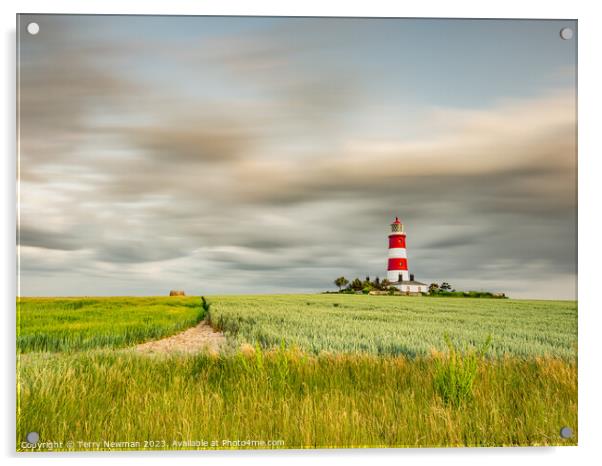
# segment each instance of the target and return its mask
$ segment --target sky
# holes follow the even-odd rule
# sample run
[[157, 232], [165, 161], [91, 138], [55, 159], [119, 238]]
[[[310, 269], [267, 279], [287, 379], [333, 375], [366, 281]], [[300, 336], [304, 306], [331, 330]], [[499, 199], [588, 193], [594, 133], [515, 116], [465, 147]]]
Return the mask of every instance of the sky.
[[[409, 271], [424, 283], [448, 281], [455, 289], [497, 291], [518, 298], [576, 299], [577, 258], [576, 39], [562, 40], [558, 32], [565, 27], [578, 28], [573, 20], [490, 20], [20, 15], [18, 43], [19, 219], [18, 238], [20, 296], [163, 295], [176, 288], [191, 294], [292, 293], [333, 290], [335, 277], [386, 277], [389, 223], [398, 215], [405, 225]], [[25, 26], [34, 20], [41, 28], [37, 35], [28, 34]]]

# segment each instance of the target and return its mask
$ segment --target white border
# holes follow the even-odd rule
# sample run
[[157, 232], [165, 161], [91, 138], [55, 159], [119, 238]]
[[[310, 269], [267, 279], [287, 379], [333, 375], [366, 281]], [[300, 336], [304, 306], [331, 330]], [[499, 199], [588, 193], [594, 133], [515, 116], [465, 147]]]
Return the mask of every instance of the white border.
[[594, 1], [540, 1], [508, 0], [497, 3], [467, 0], [410, 2], [378, 0], [348, 0], [340, 1], [310, 0], [285, 2], [281, 0], [182, 1], [135, 0], [35, 1], [1, 2], [1, 18], [4, 43], [2, 49], [2, 119], [3, 149], [2, 255], [3, 339], [2, 345], [4, 374], [0, 386], [2, 391], [3, 421], [1, 428], [2, 454], [8, 464], [37, 464], [49, 456], [15, 455], [14, 385], [15, 381], [14, 343], [15, 258], [15, 16], [16, 12], [31, 13], [211, 14], [248, 15], [454, 17], [507, 18], [562, 18], [579, 20], [579, 334], [579, 447], [542, 448], [362, 450], [191, 452], [168, 453], [68, 454], [50, 457], [52, 462], [70, 464], [103, 464], [109, 460], [140, 464], [158, 464], [163, 461], [177, 461], [179, 465], [206, 463], [231, 464], [241, 462], [248, 464], [322, 464], [341, 463], [353, 465], [376, 461], [380, 464], [399, 464], [408, 463], [460, 465], [544, 463], [548, 465], [590, 464], [602, 457], [599, 447], [602, 421], [601, 403], [602, 391], [600, 374], [602, 314], [598, 268], [601, 261], [599, 243], [600, 229], [600, 172], [602, 152], [600, 145], [600, 85], [602, 77], [599, 57], [602, 53], [600, 34], [602, 24]]

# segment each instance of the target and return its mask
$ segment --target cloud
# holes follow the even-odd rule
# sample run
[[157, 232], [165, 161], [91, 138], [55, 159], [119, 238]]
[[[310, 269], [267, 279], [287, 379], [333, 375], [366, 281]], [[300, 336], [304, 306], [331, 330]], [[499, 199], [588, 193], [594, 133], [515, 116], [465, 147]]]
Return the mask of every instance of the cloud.
[[[24, 293], [66, 293], [76, 272], [83, 289], [109, 294], [130, 290], [151, 294], [165, 283], [202, 284], [208, 292], [314, 290], [326, 289], [335, 276], [385, 275], [387, 222], [399, 214], [407, 226], [410, 267], [422, 281], [448, 280], [457, 285], [529, 294], [529, 290], [548, 290], [558, 296], [573, 296], [576, 271], [576, 180], [575, 95], [569, 90], [547, 90], [531, 97], [500, 99], [496, 105], [475, 109], [424, 106], [420, 111], [370, 105], [371, 91], [363, 75], [346, 76], [344, 60], [331, 63], [320, 59], [321, 37], [299, 37], [277, 28], [243, 38], [219, 36], [196, 47], [181, 48], [151, 40], [148, 45], [132, 42], [128, 45], [85, 35], [59, 20], [44, 41], [23, 43], [21, 54], [21, 235]], [[412, 138], [400, 125], [412, 119]], [[557, 276], [569, 277], [558, 289]], [[334, 51], [341, 44], [327, 41]], [[42, 284], [42, 275], [53, 284]]]
[[23, 227], [17, 232], [20, 243], [23, 246], [28, 246], [65, 251], [72, 251], [81, 249], [80, 238], [66, 233], [60, 233], [27, 226], [28, 227]]
[[446, 237], [430, 242], [423, 246], [426, 249], [432, 249], [436, 250], [441, 249], [449, 249], [459, 247], [473, 247], [481, 241], [482, 241], [487, 233], [472, 234], [470, 233], [466, 233], [458, 235]]
[[[85, 28], [70, 18], [57, 15], [28, 15], [28, 21], [36, 20], [45, 26], [40, 36], [21, 35], [19, 42], [19, 73], [18, 106], [21, 168], [20, 175], [22, 180], [44, 180], [46, 167], [58, 164], [68, 164], [79, 148], [88, 142], [95, 116], [107, 109], [119, 113], [141, 96], [141, 84], [125, 78], [123, 73], [119, 73], [116, 64], [108, 65], [102, 57], [112, 57], [117, 60], [131, 51], [127, 45], [95, 40], [86, 33]], [[21, 16], [20, 21], [27, 21]]]

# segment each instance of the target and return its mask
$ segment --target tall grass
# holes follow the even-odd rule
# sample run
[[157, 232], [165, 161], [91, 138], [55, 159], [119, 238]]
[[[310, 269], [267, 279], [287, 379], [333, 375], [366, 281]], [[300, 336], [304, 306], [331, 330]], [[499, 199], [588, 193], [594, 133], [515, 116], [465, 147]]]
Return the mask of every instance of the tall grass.
[[434, 385], [436, 390], [440, 395], [445, 403], [450, 404], [456, 407], [463, 403], [473, 398], [473, 388], [479, 364], [481, 362], [491, 343], [491, 337], [490, 335], [480, 348], [458, 348], [446, 333], [444, 338], [449, 350], [447, 354], [434, 359], [435, 367], [435, 372]]
[[17, 303], [18, 320], [17, 333], [17, 348], [19, 352], [40, 351], [67, 351], [106, 347], [122, 347], [167, 336], [182, 331], [203, 319], [206, 311], [199, 297], [155, 297], [149, 298], [122, 297], [118, 298], [18, 298]]
[[447, 332], [452, 342], [479, 345], [491, 334], [494, 338], [490, 352], [496, 357], [513, 356], [528, 358], [539, 356], [547, 356], [571, 359], [576, 357], [577, 327], [577, 306], [575, 301], [540, 301], [440, 298], [391, 296], [333, 295], [272, 295], [268, 296], [211, 296], [212, 308], [209, 315], [212, 325], [222, 330], [232, 339], [253, 344], [257, 342], [264, 347], [278, 346], [283, 339], [287, 345], [296, 344], [306, 351], [314, 353], [325, 351], [354, 353], [359, 352], [384, 355], [427, 356], [433, 349], [447, 351], [442, 335]]
[[470, 401], [458, 407], [443, 400], [435, 384], [439, 371], [435, 357], [380, 357], [367, 354], [328, 354], [312, 355], [284, 348], [265, 352], [248, 344], [237, 354], [164, 357], [149, 357], [128, 351], [112, 352], [102, 351], [68, 354], [24, 354], [19, 391], [17, 449], [29, 431], [39, 431], [42, 441], [100, 441], [100, 446], [73, 446], [79, 449], [108, 449], [104, 441], [165, 441], [155, 448], [195, 448], [199, 445], [180, 443], [192, 440], [218, 441], [217, 448], [233, 447], [223, 440], [277, 440], [279, 448], [327, 448], [331, 447], [549, 445], [577, 444], [577, 436], [565, 441], [558, 436], [560, 427], [567, 425], [577, 429], [577, 370], [575, 362], [549, 358], [520, 359], [514, 358], [490, 359], [478, 365]]

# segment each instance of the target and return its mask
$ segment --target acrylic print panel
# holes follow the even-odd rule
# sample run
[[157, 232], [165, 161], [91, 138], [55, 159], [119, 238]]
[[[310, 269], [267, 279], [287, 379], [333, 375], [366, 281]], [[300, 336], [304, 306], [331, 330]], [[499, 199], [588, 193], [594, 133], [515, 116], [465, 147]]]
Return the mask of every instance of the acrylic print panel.
[[576, 165], [576, 20], [510, 20], [34, 15], [18, 16], [18, 203], [17, 451], [48, 451], [576, 445], [577, 441]]

